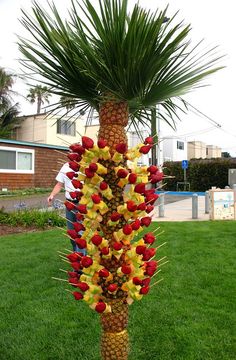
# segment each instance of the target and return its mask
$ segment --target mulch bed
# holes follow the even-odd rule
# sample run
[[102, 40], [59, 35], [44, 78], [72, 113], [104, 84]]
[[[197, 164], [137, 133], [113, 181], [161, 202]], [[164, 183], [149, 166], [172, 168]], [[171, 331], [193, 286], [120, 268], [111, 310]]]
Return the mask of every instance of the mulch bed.
[[0, 224], [0, 236], [4, 236], [10, 234], [15, 234], [29, 232], [39, 231], [39, 229], [35, 227], [29, 227], [19, 226], [15, 227], [3, 224]]

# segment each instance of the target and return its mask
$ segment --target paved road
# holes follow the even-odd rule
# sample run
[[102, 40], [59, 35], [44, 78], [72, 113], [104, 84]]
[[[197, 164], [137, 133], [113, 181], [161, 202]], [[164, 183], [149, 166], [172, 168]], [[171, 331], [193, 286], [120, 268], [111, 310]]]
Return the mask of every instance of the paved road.
[[[3, 208], [3, 210], [7, 212], [17, 210], [15, 209], [32, 208], [46, 208], [48, 207], [47, 202], [47, 194], [38, 194], [40, 195], [23, 196], [16, 198], [9, 198], [5, 196], [1, 196], [0, 199], [0, 209]], [[169, 204], [174, 202], [183, 200], [187, 198], [189, 198], [189, 196], [179, 196], [165, 194], [165, 204]], [[56, 199], [63, 201], [64, 201], [64, 195], [65, 194], [61, 193], [56, 196]]]

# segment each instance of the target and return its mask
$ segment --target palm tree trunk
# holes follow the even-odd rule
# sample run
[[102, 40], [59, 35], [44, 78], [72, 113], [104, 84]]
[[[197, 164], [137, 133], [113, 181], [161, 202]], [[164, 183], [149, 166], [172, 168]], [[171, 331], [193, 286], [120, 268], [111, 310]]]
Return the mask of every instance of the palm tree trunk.
[[[128, 322], [128, 305], [126, 301], [126, 296], [124, 291], [120, 290], [114, 295], [107, 293], [106, 301], [111, 307], [111, 312], [106, 314], [101, 314], [102, 335], [101, 338], [101, 354], [103, 360], [128, 360], [128, 351], [129, 345], [127, 328]], [[101, 104], [99, 112], [100, 127], [98, 137], [100, 139], [105, 139], [114, 153], [116, 144], [121, 143], [127, 144], [127, 137], [125, 132], [125, 128], [128, 123], [128, 105], [125, 101], [119, 102], [110, 100]], [[106, 165], [108, 172], [104, 179], [110, 187], [114, 197], [110, 200], [106, 202], [109, 210], [104, 216], [101, 224], [101, 228], [105, 237], [109, 242], [110, 247], [114, 243], [113, 232], [118, 230], [126, 223], [124, 219], [117, 228], [111, 230], [106, 224], [112, 212], [117, 210], [117, 206], [123, 204], [123, 189], [117, 186], [116, 179], [114, 172], [114, 164], [111, 160], [106, 160]], [[117, 275], [117, 269], [123, 264], [124, 258], [124, 253], [120, 259], [114, 258], [101, 260], [101, 264], [107, 268], [112, 273], [114, 280], [120, 281]], [[123, 162], [121, 166], [126, 167], [126, 162]]]
[[40, 95], [38, 95], [37, 100], [37, 114], [40, 114], [41, 109], [42, 99]]

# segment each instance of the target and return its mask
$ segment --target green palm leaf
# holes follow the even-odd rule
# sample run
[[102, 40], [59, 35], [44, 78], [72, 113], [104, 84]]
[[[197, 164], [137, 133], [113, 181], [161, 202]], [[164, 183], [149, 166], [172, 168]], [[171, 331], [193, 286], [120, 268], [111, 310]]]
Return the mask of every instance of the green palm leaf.
[[[91, 1], [87, 0], [80, 1], [76, 0], [72, 2], [72, 8], [69, 21], [62, 20], [55, 6], [51, 4], [51, 16], [35, 1], [33, 7], [33, 18], [24, 12], [21, 21], [24, 26], [32, 36], [32, 41], [20, 38], [19, 46], [24, 58], [22, 62], [31, 73], [40, 74], [45, 85], [51, 88], [52, 92], [60, 96], [74, 98], [74, 105], [85, 109], [92, 108], [98, 110], [100, 103], [106, 94], [111, 94], [118, 100], [128, 100], [131, 122], [151, 122], [151, 109], [159, 103], [163, 111], [162, 118], [174, 127], [173, 116], [177, 114], [179, 106], [175, 105], [176, 101], [192, 89], [203, 85], [202, 79], [222, 68], [216, 65], [221, 57], [215, 54], [215, 48], [198, 53], [200, 44], [192, 48], [189, 40], [190, 26], [184, 26], [181, 22], [174, 25], [175, 15], [165, 23], [167, 8], [163, 11], [152, 13], [143, 9], [136, 4], [129, 15], [127, 8], [128, 0], [99, 0], [99, 11], [93, 6]], [[60, 103], [55, 107], [61, 107]]]

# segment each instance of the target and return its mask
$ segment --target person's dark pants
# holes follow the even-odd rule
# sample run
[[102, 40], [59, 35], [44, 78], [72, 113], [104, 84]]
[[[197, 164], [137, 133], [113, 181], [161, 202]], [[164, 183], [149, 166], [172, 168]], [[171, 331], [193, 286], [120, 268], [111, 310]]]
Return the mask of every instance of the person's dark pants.
[[[76, 210], [70, 211], [66, 208], [66, 213], [67, 225], [67, 229], [71, 229], [70, 230], [74, 229], [73, 224], [73, 222], [78, 222], [78, 220], [76, 218]], [[72, 244], [73, 251], [77, 251], [83, 253], [85, 256], [86, 254], [86, 249], [82, 249], [78, 248], [77, 243], [76, 245], [75, 241], [71, 240], [71, 244]], [[81, 235], [83, 232], [84, 231], [80, 231], [79, 234]]]

